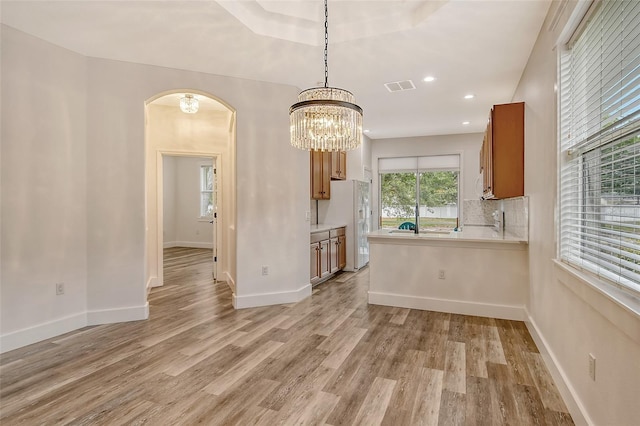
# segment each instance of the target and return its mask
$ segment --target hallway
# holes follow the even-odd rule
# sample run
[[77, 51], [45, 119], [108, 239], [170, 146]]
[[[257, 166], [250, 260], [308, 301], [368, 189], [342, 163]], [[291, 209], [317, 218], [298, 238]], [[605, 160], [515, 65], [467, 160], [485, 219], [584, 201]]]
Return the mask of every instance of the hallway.
[[211, 250], [175, 248], [165, 250], [165, 286], [150, 291], [150, 320], [89, 327], [1, 355], [0, 421], [3, 425], [24, 424], [144, 424], [156, 425], [193, 424], [334, 424], [390, 425], [421, 424], [574, 424], [523, 322], [367, 305], [368, 267], [355, 274], [342, 274], [314, 288], [312, 297], [295, 304], [236, 310], [231, 305], [231, 293], [226, 283], [213, 283], [211, 272]]

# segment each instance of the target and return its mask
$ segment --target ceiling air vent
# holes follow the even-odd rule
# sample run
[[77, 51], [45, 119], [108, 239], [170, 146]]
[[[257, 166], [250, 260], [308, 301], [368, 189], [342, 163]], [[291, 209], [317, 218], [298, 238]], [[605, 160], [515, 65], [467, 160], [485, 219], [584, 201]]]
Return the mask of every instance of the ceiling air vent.
[[401, 91], [412, 90], [416, 88], [412, 81], [410, 80], [406, 80], [402, 81], [386, 83], [384, 85], [390, 93], [391, 92], [396, 92]]

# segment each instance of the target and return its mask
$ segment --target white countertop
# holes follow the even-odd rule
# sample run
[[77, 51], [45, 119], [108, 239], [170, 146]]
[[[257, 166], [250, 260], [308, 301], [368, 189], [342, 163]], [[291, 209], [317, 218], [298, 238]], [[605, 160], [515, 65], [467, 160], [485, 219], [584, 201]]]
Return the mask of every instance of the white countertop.
[[318, 224], [314, 225], [311, 225], [310, 232], [310, 233], [314, 233], [326, 231], [333, 229], [341, 228], [346, 226], [346, 224]]
[[373, 231], [368, 234], [368, 240], [381, 239], [396, 240], [400, 239], [413, 240], [428, 240], [478, 242], [491, 242], [521, 244], [528, 244], [527, 240], [507, 232], [499, 232], [494, 230], [493, 227], [483, 226], [465, 226], [462, 231], [440, 232], [421, 231], [418, 235], [411, 231], [383, 229]]

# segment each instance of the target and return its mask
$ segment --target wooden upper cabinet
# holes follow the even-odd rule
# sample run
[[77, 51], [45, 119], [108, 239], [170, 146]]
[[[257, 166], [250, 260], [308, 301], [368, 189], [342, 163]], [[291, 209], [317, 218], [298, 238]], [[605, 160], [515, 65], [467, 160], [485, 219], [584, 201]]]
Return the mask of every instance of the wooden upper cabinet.
[[515, 197], [524, 195], [524, 103], [513, 103], [509, 104], [496, 105], [492, 108], [490, 118], [485, 133], [480, 156], [480, 163], [483, 174], [483, 198], [488, 199], [495, 199]]
[[331, 154], [331, 179], [338, 180], [346, 180], [346, 151], [332, 151]]
[[311, 176], [310, 180], [311, 186], [311, 199], [330, 199], [331, 159], [331, 153], [313, 150], [310, 153], [310, 164]]

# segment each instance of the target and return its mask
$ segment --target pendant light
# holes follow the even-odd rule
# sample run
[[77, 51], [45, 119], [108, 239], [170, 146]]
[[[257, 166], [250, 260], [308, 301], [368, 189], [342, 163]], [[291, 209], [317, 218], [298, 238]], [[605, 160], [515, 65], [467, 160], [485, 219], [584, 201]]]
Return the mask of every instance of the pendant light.
[[290, 107], [290, 119], [291, 145], [297, 148], [311, 150], [331, 151], [352, 150], [359, 146], [362, 141], [362, 109], [355, 102], [355, 98], [351, 92], [343, 89], [328, 87], [328, 0], [325, 0], [325, 43], [324, 54], [325, 72], [324, 87], [316, 87], [302, 91], [298, 97], [298, 102]]
[[197, 98], [195, 98], [193, 94], [185, 94], [180, 100], [180, 108], [182, 112], [187, 113], [196, 113], [199, 108], [199, 102]]

